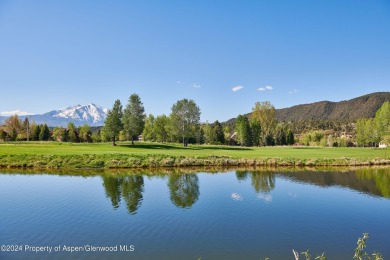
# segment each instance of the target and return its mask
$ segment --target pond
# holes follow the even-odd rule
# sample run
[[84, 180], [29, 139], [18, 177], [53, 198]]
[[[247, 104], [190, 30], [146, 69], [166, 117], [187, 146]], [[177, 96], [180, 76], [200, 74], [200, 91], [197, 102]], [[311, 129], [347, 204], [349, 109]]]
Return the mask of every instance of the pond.
[[8, 172], [0, 169], [0, 243], [2, 247], [0, 259], [175, 259], [272, 259], [293, 259], [292, 249], [302, 252], [308, 249], [314, 257], [324, 252], [329, 259], [352, 259], [357, 240], [365, 231], [370, 234], [367, 244], [367, 252], [381, 252], [386, 260], [390, 258], [390, 168], [364, 168], [351, 170], [272, 169], [256, 170], [224, 170], [211, 172], [190, 170], [151, 172], [124, 171], [116, 172], [67, 172], [49, 173]]

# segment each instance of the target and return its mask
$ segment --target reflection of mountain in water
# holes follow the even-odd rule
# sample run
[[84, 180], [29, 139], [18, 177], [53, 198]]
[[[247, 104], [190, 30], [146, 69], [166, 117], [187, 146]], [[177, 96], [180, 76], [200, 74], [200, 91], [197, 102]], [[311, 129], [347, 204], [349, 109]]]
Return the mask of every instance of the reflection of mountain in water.
[[278, 177], [287, 178], [296, 181], [313, 184], [325, 187], [330, 186], [338, 186], [347, 187], [357, 191], [372, 195], [390, 198], [390, 168], [366, 168], [362, 169], [358, 169], [354, 171], [342, 172], [319, 172], [313, 171], [291, 172], [278, 172]]

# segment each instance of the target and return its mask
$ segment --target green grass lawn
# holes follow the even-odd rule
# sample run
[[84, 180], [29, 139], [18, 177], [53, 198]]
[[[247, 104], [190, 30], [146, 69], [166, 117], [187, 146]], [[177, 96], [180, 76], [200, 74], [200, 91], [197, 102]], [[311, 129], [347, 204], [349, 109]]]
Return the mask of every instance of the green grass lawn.
[[202, 157], [215, 155], [216, 156], [228, 156], [234, 158], [285, 158], [308, 159], [320, 158], [335, 159], [344, 157], [360, 159], [368, 159], [379, 158], [390, 159], [390, 149], [358, 148], [339, 148], [305, 147], [252, 147], [250, 148], [226, 146], [192, 145], [185, 147], [179, 144], [167, 144], [138, 142], [133, 146], [129, 143], [120, 142], [115, 147], [110, 143], [96, 143], [92, 144], [82, 143], [35, 142], [21, 142], [16, 143], [0, 143], [0, 155], [70, 155], [93, 154], [101, 155], [108, 154], [160, 155]]

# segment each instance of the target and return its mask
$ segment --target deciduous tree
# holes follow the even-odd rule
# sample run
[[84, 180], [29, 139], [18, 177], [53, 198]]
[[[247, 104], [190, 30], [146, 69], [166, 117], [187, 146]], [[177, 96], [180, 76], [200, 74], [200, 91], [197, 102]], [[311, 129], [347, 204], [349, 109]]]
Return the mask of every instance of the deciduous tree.
[[5, 129], [8, 134], [10, 140], [13, 141], [14, 141], [18, 138], [18, 134], [20, 134], [22, 129], [22, 122], [19, 118], [18, 115], [14, 115], [10, 117], [5, 121]]
[[169, 126], [170, 122], [169, 117], [168, 117], [165, 115], [160, 115], [162, 116], [158, 116], [155, 118], [154, 127], [156, 136], [156, 140], [160, 142], [167, 142], [169, 135]]
[[193, 100], [183, 99], [178, 101], [172, 106], [172, 110], [171, 115], [173, 129], [182, 139], [183, 145], [187, 147], [188, 137], [194, 137], [196, 131], [199, 124], [200, 118], [201, 113], [199, 108]]
[[242, 146], [252, 146], [251, 132], [248, 117], [241, 115], [240, 114], [237, 118], [236, 122], [235, 131], [237, 132], [238, 140], [238, 141], [241, 145]]
[[79, 138], [81, 142], [92, 142], [92, 138], [91, 137], [92, 133], [91, 132], [91, 128], [88, 124], [84, 124], [84, 125], [79, 127], [78, 130], [79, 134]]
[[277, 123], [275, 107], [268, 101], [264, 101], [266, 102], [256, 102], [255, 105], [252, 110], [251, 119], [256, 121], [260, 123], [261, 127], [261, 138], [263, 142], [263, 143], [267, 143], [272, 136]]
[[155, 119], [153, 115], [151, 114], [149, 114], [145, 121], [145, 124], [142, 135], [144, 140], [151, 141], [156, 141], [156, 136], [155, 129], [154, 124], [155, 126]]

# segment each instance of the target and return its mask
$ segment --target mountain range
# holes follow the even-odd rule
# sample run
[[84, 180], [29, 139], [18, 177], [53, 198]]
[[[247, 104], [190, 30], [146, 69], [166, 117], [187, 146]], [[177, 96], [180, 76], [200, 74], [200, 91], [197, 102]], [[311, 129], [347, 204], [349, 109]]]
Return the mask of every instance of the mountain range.
[[[362, 96], [349, 100], [337, 102], [323, 101], [307, 104], [296, 105], [288, 108], [276, 109], [276, 113], [278, 121], [292, 122], [297, 121], [317, 120], [348, 121], [353, 122], [360, 118], [373, 118], [377, 110], [381, 107], [383, 103], [390, 100], [390, 92], [377, 92]], [[20, 116], [21, 119], [28, 117], [30, 122], [34, 122], [41, 125], [45, 123], [49, 126], [66, 126], [69, 122], [73, 122], [77, 126], [87, 124], [94, 126], [103, 126], [108, 110], [92, 103], [87, 105], [81, 105], [71, 106], [65, 109], [55, 110], [42, 114], [36, 115]], [[234, 117], [224, 123], [232, 124], [236, 121]], [[4, 122], [8, 117], [0, 117], [0, 124]], [[246, 116], [250, 116], [249, 112]]]
[[[68, 107], [64, 109], [57, 110], [53, 110], [49, 112], [43, 114], [23, 116], [19, 116], [23, 121], [27, 116], [30, 122], [34, 122], [38, 124], [46, 124], [51, 127], [56, 126], [61, 126], [66, 127], [69, 122], [73, 122], [77, 126], [88, 124], [92, 126], [103, 126], [108, 110], [92, 103], [87, 105], [77, 105]], [[0, 117], [0, 123], [4, 122], [8, 117]]]

